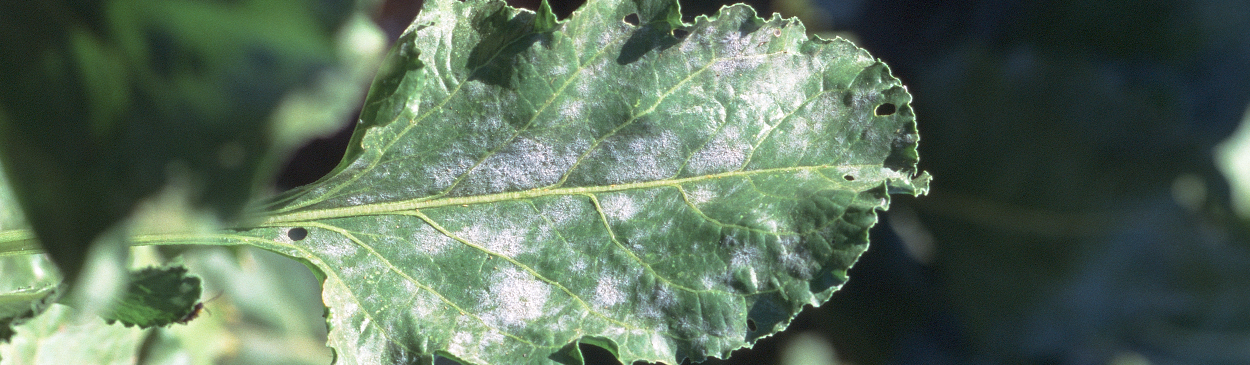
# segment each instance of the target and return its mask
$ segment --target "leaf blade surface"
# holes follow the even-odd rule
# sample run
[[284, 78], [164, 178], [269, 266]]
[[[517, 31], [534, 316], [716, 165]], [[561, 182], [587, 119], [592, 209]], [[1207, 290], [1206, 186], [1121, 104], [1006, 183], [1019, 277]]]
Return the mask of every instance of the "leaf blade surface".
[[[914, 177], [916, 132], [907, 92], [884, 65], [847, 41], [810, 39], [796, 20], [760, 19], [746, 6], [727, 7], [717, 16], [675, 26], [668, 2], [592, 2], [552, 28], [547, 18], [492, 2], [431, 1], [395, 49], [374, 85], [346, 158], [333, 174], [280, 200], [265, 226], [222, 239], [243, 241], [306, 261], [325, 277], [323, 297], [330, 308], [331, 344], [345, 363], [398, 363], [439, 355], [479, 364], [575, 362], [577, 341], [605, 346], [623, 360], [674, 361], [719, 357], [782, 329], [804, 305], [820, 305], [846, 280], [845, 272], [867, 246], [867, 232], [893, 192], [920, 194], [927, 189], [927, 174]], [[638, 26], [623, 21], [630, 13], [642, 18]]]

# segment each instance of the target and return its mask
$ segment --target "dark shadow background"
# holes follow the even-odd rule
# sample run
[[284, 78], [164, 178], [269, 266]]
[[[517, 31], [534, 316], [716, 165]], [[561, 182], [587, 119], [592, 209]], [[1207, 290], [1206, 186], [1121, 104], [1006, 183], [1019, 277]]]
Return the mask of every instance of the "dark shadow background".
[[[1250, 4], [1235, 0], [1131, 1], [1120, 0], [958, 1], [890, 0], [756, 0], [751, 3], [762, 15], [778, 11], [803, 17], [812, 31], [840, 32], [888, 63], [912, 92], [921, 135], [921, 168], [936, 176], [930, 196], [917, 199], [898, 197], [872, 234], [873, 245], [851, 272], [851, 281], [826, 305], [803, 312], [789, 330], [714, 364], [780, 364], [780, 353], [799, 335], [829, 340], [843, 362], [861, 364], [1250, 364], [1250, 239], [1245, 224], [1228, 213], [1227, 183], [1214, 167], [1212, 149], [1238, 126], [1250, 100]], [[338, 162], [349, 138], [350, 127], [336, 136], [310, 144], [293, 161], [279, 183], [287, 188], [314, 181]], [[394, 39], [410, 21], [420, 4], [388, 0], [378, 18]], [[685, 14], [712, 13], [720, 2], [682, 2]], [[563, 19], [577, 4], [555, 0], [552, 7]], [[613, 364], [599, 349], [587, 348], [596, 364]], [[511, 3], [535, 9], [537, 0]]]

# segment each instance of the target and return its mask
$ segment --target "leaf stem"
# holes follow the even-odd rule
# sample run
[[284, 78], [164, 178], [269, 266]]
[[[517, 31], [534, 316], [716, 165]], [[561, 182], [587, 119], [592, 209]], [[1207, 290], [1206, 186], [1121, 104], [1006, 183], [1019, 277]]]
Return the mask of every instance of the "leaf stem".
[[20, 229], [6, 230], [0, 231], [0, 257], [34, 254], [38, 254], [43, 252], [37, 240], [34, 235], [30, 230]]
[[[219, 246], [240, 245], [250, 245], [261, 247], [261, 245], [245, 240], [237, 240], [238, 237], [224, 233], [205, 233], [201, 234], [147, 234], [135, 235], [131, 237], [131, 246], [170, 245], [215, 245]], [[39, 254], [45, 253], [38, 240], [32, 231], [24, 229], [0, 231], [0, 257]], [[229, 243], [231, 238], [236, 239], [238, 243]]]

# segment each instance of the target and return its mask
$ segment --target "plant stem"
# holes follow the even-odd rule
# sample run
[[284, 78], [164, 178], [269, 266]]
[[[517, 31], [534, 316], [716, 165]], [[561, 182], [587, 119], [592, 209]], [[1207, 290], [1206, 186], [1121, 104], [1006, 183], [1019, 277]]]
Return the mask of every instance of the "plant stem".
[[21, 229], [8, 230], [0, 231], [0, 257], [43, 253], [42, 250], [32, 231]]

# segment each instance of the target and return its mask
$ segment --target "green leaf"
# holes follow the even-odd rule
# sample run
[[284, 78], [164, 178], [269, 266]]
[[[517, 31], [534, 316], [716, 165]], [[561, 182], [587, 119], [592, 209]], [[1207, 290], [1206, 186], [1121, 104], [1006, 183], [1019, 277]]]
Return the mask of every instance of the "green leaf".
[[[640, 360], [672, 362], [720, 357], [784, 328], [805, 305], [821, 305], [846, 279], [846, 271], [868, 245], [867, 233], [893, 192], [920, 194], [927, 190], [928, 175], [914, 176], [917, 136], [908, 93], [880, 62], [845, 40], [809, 39], [797, 20], [761, 19], [746, 5], [726, 8], [714, 18], [700, 18], [676, 32], [656, 32], [655, 19], [671, 19], [675, 1], [592, 1], [550, 32], [538, 32], [540, 16], [496, 2], [431, 1], [389, 57], [374, 84], [348, 154], [332, 176], [283, 196], [261, 228], [218, 236], [219, 243], [256, 245], [305, 261], [325, 278], [323, 298], [329, 309], [330, 343], [343, 363], [404, 363], [437, 355], [475, 364], [578, 362], [577, 342], [606, 347], [626, 363]], [[642, 14], [640, 27], [623, 21], [629, 14]]]
[[539, 8], [536, 12], [536, 16], [533, 27], [535, 33], [543, 33], [552, 31], [559, 25], [558, 20], [556, 16], [553, 12], [548, 1], [546, 0], [542, 0], [540, 4]]
[[202, 291], [200, 278], [187, 273], [187, 268], [179, 265], [169, 267], [151, 267], [131, 272], [126, 290], [108, 312], [101, 314], [108, 322], [118, 321], [128, 327], [136, 325], [142, 328], [165, 326], [174, 323], [184, 323], [198, 315], [202, 307], [199, 303]]
[[[886, 208], [889, 192], [924, 193], [928, 175], [913, 178], [916, 136], [907, 94], [885, 67], [846, 41], [807, 40], [800, 25], [777, 18], [763, 21], [746, 7], [733, 7], [714, 19], [701, 18], [680, 32], [657, 32], [649, 22], [636, 28], [620, 20], [643, 11], [631, 4], [593, 3], [547, 34], [539, 34], [535, 15], [490, 3], [431, 3], [413, 32], [403, 37], [372, 91], [351, 152], [331, 177], [287, 195], [274, 206], [278, 213], [258, 229], [218, 236], [218, 243], [255, 245], [301, 259], [324, 279], [324, 297], [330, 309], [331, 344], [346, 363], [391, 363], [440, 355], [475, 363], [579, 363], [578, 342], [605, 347], [622, 359], [670, 361], [721, 355], [782, 329], [805, 304], [820, 305], [845, 279], [845, 272], [863, 250], [877, 210]], [[478, 50], [494, 56], [482, 58], [456, 49]], [[153, 235], [139, 242], [172, 239]], [[645, 10], [666, 7], [647, 2]], [[181, 244], [205, 240], [185, 237]]]

